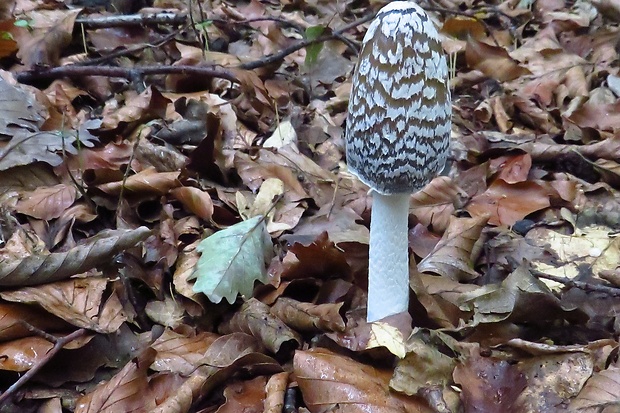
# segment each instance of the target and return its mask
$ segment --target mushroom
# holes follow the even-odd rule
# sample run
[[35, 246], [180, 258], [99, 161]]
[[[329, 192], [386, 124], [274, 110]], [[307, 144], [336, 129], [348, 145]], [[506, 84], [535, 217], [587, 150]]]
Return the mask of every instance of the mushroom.
[[367, 320], [373, 322], [408, 310], [409, 290], [408, 220], [410, 195], [426, 186], [446, 164], [451, 126], [451, 103], [446, 60], [438, 33], [428, 15], [416, 3], [408, 1], [393, 1], [381, 9], [371, 24], [364, 38], [358, 62], [353, 77], [345, 137], [348, 169], [371, 189], [373, 202], [371, 215]]

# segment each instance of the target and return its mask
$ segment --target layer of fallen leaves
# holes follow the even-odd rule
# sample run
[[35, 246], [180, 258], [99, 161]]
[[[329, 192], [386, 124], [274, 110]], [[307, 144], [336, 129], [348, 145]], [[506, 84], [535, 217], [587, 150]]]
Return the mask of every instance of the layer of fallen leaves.
[[[617, 48], [620, 14], [618, 2], [561, 0], [476, 2], [456, 0], [422, 3], [439, 27], [450, 65], [453, 96], [452, 165], [449, 175], [437, 178], [411, 199], [410, 231], [412, 300], [410, 312], [380, 323], [365, 323], [370, 199], [366, 188], [346, 171], [342, 139], [353, 66], [370, 17], [386, 2], [309, 0], [292, 2], [152, 1], [128, 2], [9, 0], [0, 5], [0, 411], [31, 412], [441, 412], [619, 412], [620, 370], [617, 339], [620, 333], [620, 194], [620, 79]], [[82, 329], [87, 332], [65, 345], [61, 338]], [[139, 24], [126, 23], [133, 12]]]

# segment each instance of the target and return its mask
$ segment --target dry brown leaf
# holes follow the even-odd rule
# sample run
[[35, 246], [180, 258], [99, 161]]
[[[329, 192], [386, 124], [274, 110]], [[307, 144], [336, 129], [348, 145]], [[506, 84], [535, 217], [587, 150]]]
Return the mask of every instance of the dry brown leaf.
[[35, 287], [27, 287], [12, 291], [7, 291], [0, 293], [1, 298], [9, 301], [30, 304], [36, 304], [53, 314], [76, 326], [93, 330], [102, 333], [114, 333], [126, 319], [122, 306], [116, 294], [112, 293], [104, 302], [103, 296], [109, 280], [102, 278], [90, 277], [58, 282]]
[[[581, 390], [575, 399], [570, 402], [570, 409], [584, 413], [608, 412], [612, 413], [618, 406], [620, 398], [620, 368], [615, 365], [611, 365], [606, 369], [592, 375]], [[604, 408], [606, 407], [612, 408], [609, 410]]]
[[67, 330], [71, 325], [50, 315], [36, 307], [28, 305], [9, 303], [0, 303], [0, 341], [8, 341], [32, 335], [32, 333], [26, 328], [25, 323], [45, 331], [52, 331]]
[[595, 0], [591, 2], [597, 9], [598, 11], [606, 17], [616, 22], [620, 22], [620, 2], [617, 0]]
[[45, 220], [49, 220], [57, 218], [61, 216], [65, 210], [69, 208], [75, 201], [77, 196], [77, 188], [73, 185], [59, 184], [52, 187], [41, 187], [29, 192], [23, 193], [22, 198], [18, 203], [16, 207], [16, 211], [35, 218]]
[[265, 397], [265, 387], [268, 380], [263, 376], [258, 376], [253, 379], [241, 382], [234, 382], [228, 385], [224, 390], [224, 395], [226, 399], [225, 403], [216, 411], [219, 413], [236, 413], [240, 412], [249, 413], [263, 413], [263, 404]]
[[318, 304], [306, 303], [281, 296], [271, 308], [270, 312], [294, 329], [305, 332], [330, 331], [344, 331], [345, 327], [345, 323], [339, 312], [344, 303], [330, 304]]
[[9, 259], [5, 256], [1, 257], [5, 260], [0, 270], [0, 286], [18, 286], [42, 284], [65, 279], [103, 264], [109, 264], [112, 258], [121, 251], [134, 246], [139, 242], [143, 241], [152, 233], [147, 227], [141, 227], [134, 230], [118, 230], [104, 231], [66, 252], [56, 253], [37, 253], [18, 259]]
[[124, 106], [115, 112], [104, 116], [101, 128], [104, 130], [115, 130], [124, 126], [133, 124], [137, 122], [146, 123], [150, 120], [161, 118], [165, 119], [167, 105], [172, 102], [160, 93], [156, 88], [150, 86], [142, 93], [129, 98]]
[[457, 326], [461, 320], [466, 319], [462, 312], [457, 305], [443, 298], [436, 287], [432, 295], [427, 287], [430, 284], [435, 284], [435, 281], [446, 282], [452, 281], [439, 276], [430, 276], [420, 273], [415, 266], [410, 266], [410, 288], [414, 291], [416, 298], [425, 309], [428, 317], [440, 326], [444, 328], [453, 328]]
[[201, 218], [207, 221], [210, 221], [213, 215], [213, 203], [209, 194], [197, 188], [191, 187], [178, 187], [180, 188], [175, 188], [170, 191], [171, 195], [181, 202], [186, 209]]
[[321, 279], [327, 279], [337, 277], [342, 279], [346, 279], [350, 278], [351, 269], [342, 250], [329, 240], [327, 233], [323, 233], [317, 238], [312, 240], [307, 244], [297, 242], [290, 246], [286, 255], [282, 260], [282, 268], [276, 275], [284, 279], [290, 280], [290, 279], [314, 277]]
[[620, 164], [615, 161], [611, 160], [603, 159], [598, 159], [594, 164], [595, 169], [600, 173], [603, 181], [608, 183], [615, 188], [620, 188]]
[[463, 363], [458, 365], [454, 371], [454, 381], [461, 386], [462, 390], [461, 398], [465, 411], [473, 412], [500, 413], [518, 411], [513, 409], [517, 398], [527, 385], [527, 380], [524, 374], [516, 366], [505, 361], [490, 357], [483, 357], [479, 355], [479, 349], [474, 349]]
[[261, 347], [254, 337], [243, 333], [234, 333], [216, 338], [208, 347], [204, 355], [199, 361], [200, 367], [194, 370], [191, 375], [175, 392], [173, 396], [160, 403], [157, 407], [149, 412], [154, 413], [186, 412], [190, 409], [194, 399], [209, 394], [211, 390], [221, 384], [244, 367], [250, 368], [260, 366], [256, 370], [265, 374], [280, 373], [281, 369], [273, 359], [260, 353]]
[[575, 152], [589, 159], [603, 159], [614, 160], [620, 158], [620, 137], [613, 136], [603, 140], [583, 145], [559, 144], [556, 143], [546, 135], [539, 136], [529, 135], [501, 135], [500, 140], [496, 134], [491, 132], [484, 135], [489, 144], [488, 150], [502, 150], [511, 149], [518, 150], [529, 153], [534, 161], [543, 162], [547, 162], [554, 161], [563, 156], [571, 155]]
[[361, 224], [362, 218], [352, 209], [347, 206], [340, 208], [332, 208], [332, 204], [326, 204], [315, 214], [310, 216], [302, 217], [294, 232], [290, 234], [282, 234], [281, 239], [293, 244], [297, 242], [304, 244], [311, 242], [321, 236], [321, 234], [326, 233], [330, 241], [337, 245], [349, 242], [369, 245], [369, 231], [368, 227]]
[[499, 284], [488, 284], [471, 291], [463, 293], [457, 298], [461, 311], [474, 311], [473, 326], [482, 323], [495, 323], [506, 320], [517, 323], [527, 320], [531, 323], [543, 323], [549, 320], [564, 319], [570, 319], [575, 321], [584, 320], [585, 315], [581, 310], [572, 308], [564, 308], [559, 300], [547, 287], [544, 283], [533, 276], [528, 269], [520, 265]]
[[536, 131], [542, 131], [549, 134], [555, 134], [560, 133], [561, 129], [552, 114], [542, 108], [528, 96], [523, 94], [522, 92], [517, 92], [507, 97], [506, 102], [507, 105], [513, 105], [515, 109], [517, 109], [515, 116], [519, 118], [524, 124]]
[[[595, 368], [593, 360], [593, 354], [588, 354], [588, 350], [582, 347], [582, 351], [570, 352], [557, 352], [540, 356], [528, 358], [519, 363], [520, 370], [528, 376], [528, 386], [522, 393], [516, 403], [516, 411], [548, 411], [556, 410], [558, 405], [568, 405], [570, 400], [574, 398], [582, 389], [586, 380], [591, 377]], [[566, 411], [575, 412], [586, 412], [590, 410], [572, 409], [573, 403], [569, 403], [571, 407]], [[599, 393], [599, 397], [606, 397]], [[602, 410], [596, 409], [592, 412]]]
[[148, 168], [134, 175], [129, 176], [126, 180], [122, 180], [108, 183], [97, 186], [102, 191], [110, 195], [119, 195], [123, 189], [127, 193], [133, 193], [139, 195], [165, 195], [172, 189], [182, 186], [178, 179], [180, 172], [158, 172], [153, 168]]
[[581, 128], [592, 128], [600, 131], [617, 132], [620, 127], [620, 103], [608, 104], [599, 104], [587, 102], [573, 113], [567, 118], [572, 122]]
[[460, 16], [456, 16], [445, 19], [440, 32], [442, 32], [462, 40], [466, 40], [470, 36], [475, 39], [480, 40], [485, 37], [486, 31], [485, 27], [480, 20], [472, 18]]
[[179, 251], [179, 256], [175, 264], [175, 271], [173, 275], [173, 284], [177, 293], [199, 304], [203, 303], [203, 298], [204, 294], [200, 294], [193, 291], [193, 282], [189, 281], [193, 274], [200, 255], [196, 250], [196, 248], [200, 240], [198, 240], [193, 243], [186, 246], [183, 250]]
[[519, 155], [502, 157], [495, 159], [491, 162], [491, 169], [494, 170], [495, 168], [499, 169], [499, 173], [497, 177], [504, 180], [507, 184], [513, 184], [526, 181], [528, 177], [532, 164], [532, 160], [530, 155], [528, 153]]
[[467, 40], [467, 46], [465, 56], [469, 67], [479, 70], [489, 77], [502, 82], [513, 80], [522, 76], [532, 74], [529, 70], [521, 66], [518, 62], [511, 58], [505, 49], [487, 44], [477, 40], [469, 36]]
[[288, 165], [280, 165], [272, 162], [278, 155], [266, 150], [261, 150], [259, 159], [254, 160], [248, 155], [239, 152], [235, 157], [235, 166], [238, 173], [245, 183], [253, 192], [257, 192], [264, 181], [269, 178], [276, 178], [283, 182], [285, 186], [285, 198], [287, 202], [293, 202], [308, 198], [309, 196], [297, 178], [297, 177]]
[[390, 383], [390, 387], [395, 390], [412, 396], [418, 394], [420, 390], [433, 386], [436, 386], [443, 389], [449, 385], [452, 381], [452, 374], [457, 362], [455, 358], [450, 357], [440, 351], [426, 336], [429, 333], [422, 330], [418, 330], [413, 333], [407, 341], [406, 346], [407, 355], [401, 360], [399, 360]]
[[379, 370], [367, 365], [362, 364], [347, 357], [338, 355], [322, 348], [315, 348], [307, 351], [296, 351], [294, 359], [294, 373], [305, 403], [311, 413], [322, 413], [335, 410], [343, 413], [366, 412], [402, 413], [429, 413], [433, 411], [419, 397], [405, 397], [396, 393], [390, 392], [388, 385], [391, 376], [391, 372]]
[[413, 212], [423, 225], [433, 228], [434, 231], [443, 232], [448, 226], [449, 221], [455, 210], [455, 204], [459, 204], [461, 199], [465, 197], [464, 191], [459, 188], [453, 180], [448, 177], [441, 176], [434, 179], [425, 187], [421, 190], [413, 195], [410, 204]]
[[467, 211], [474, 217], [479, 217], [488, 216], [488, 223], [494, 225], [502, 225], [511, 226], [531, 213], [541, 210], [550, 206], [549, 195], [549, 191], [540, 185], [530, 181], [513, 184], [509, 184], [502, 179], [496, 179], [488, 188], [486, 192], [475, 196], [466, 207]]
[[280, 320], [269, 312], [269, 307], [254, 298], [252, 298], [246, 302], [242, 306], [229, 321], [220, 324], [219, 329], [223, 334], [228, 334], [234, 332], [241, 332], [252, 335], [261, 341], [264, 346], [274, 353], [282, 355], [288, 354], [302, 345], [302, 340], [299, 335]]
[[265, 387], [265, 392], [266, 394], [264, 404], [264, 413], [281, 413], [284, 407], [285, 395], [287, 388], [289, 373], [287, 372], [282, 372], [272, 375], [269, 379]]
[[[19, 372], [24, 372], [29, 370], [43, 360], [48, 352], [54, 347], [54, 344], [39, 336], [31, 336], [3, 343], [0, 343], [0, 370], [5, 370]], [[92, 336], [83, 336], [66, 345], [64, 349], [74, 349], [82, 347], [89, 342]]]
[[472, 218], [461, 218], [451, 217], [450, 223], [442, 238], [437, 244], [432, 252], [417, 265], [420, 272], [429, 272], [438, 274], [458, 281], [471, 280], [476, 278], [480, 275], [475, 271], [474, 266], [482, 246], [481, 233], [487, 223], [488, 216], [480, 216]]
[[178, 300], [174, 297], [165, 294], [163, 300], [153, 300], [148, 302], [144, 308], [144, 312], [148, 317], [152, 321], [167, 328], [175, 329], [182, 325], [185, 314], [185, 308], [182, 304], [181, 300]]
[[120, 412], [133, 413], [140, 413], [154, 410], [156, 406], [155, 395], [149, 383], [148, 376], [148, 370], [156, 355], [156, 351], [150, 348], [143, 352], [137, 357], [129, 361], [112, 379], [97, 386], [94, 390], [77, 400], [75, 413], [116, 413]]
[[36, 35], [26, 44], [21, 46], [18, 56], [27, 67], [31, 69], [40, 66], [49, 67], [58, 65], [62, 51], [71, 44], [72, 34], [75, 20], [82, 9], [76, 9], [65, 13], [62, 18], [45, 31]]
[[190, 375], [201, 363], [207, 350], [214, 341], [221, 336], [214, 333], [202, 332], [192, 336], [186, 336], [168, 329], [166, 329], [162, 335], [153, 343], [152, 348], [156, 350], [157, 354], [151, 368], [156, 371], [168, 371], [185, 375]]

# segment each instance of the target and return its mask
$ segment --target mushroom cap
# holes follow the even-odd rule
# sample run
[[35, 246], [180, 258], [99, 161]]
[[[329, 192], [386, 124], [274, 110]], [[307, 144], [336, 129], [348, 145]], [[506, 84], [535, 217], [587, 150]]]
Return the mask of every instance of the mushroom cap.
[[403, 193], [413, 193], [428, 184], [444, 166], [447, 158], [451, 125], [451, 105], [447, 63], [436, 28], [422, 8], [410, 1], [395, 1], [382, 8], [370, 26], [364, 38], [359, 60], [354, 73], [345, 134], [347, 161], [350, 171], [371, 188], [382, 194]]

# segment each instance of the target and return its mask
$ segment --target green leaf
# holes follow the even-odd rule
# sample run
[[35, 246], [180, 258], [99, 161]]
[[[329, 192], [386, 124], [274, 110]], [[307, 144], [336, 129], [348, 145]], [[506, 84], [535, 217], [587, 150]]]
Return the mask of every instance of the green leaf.
[[[317, 61], [319, 53], [320, 53], [323, 47], [323, 42], [312, 44], [306, 47], [306, 53], [305, 64], [309, 66], [313, 65]], [[310, 41], [314, 40], [318, 38], [323, 34], [325, 30], [325, 26], [319, 25], [317, 26], [311, 26], [306, 29], [305, 34], [306, 40]]]
[[273, 257], [273, 247], [264, 220], [260, 215], [217, 232], [200, 242], [196, 250], [202, 254], [190, 279], [197, 279], [193, 287], [194, 292], [203, 292], [212, 303], [219, 303], [224, 297], [231, 304], [235, 301], [238, 294], [247, 299], [251, 296], [255, 279], [265, 284], [268, 278], [265, 264]]
[[14, 22], [14, 26], [19, 27], [27, 28], [31, 27], [31, 21], [20, 19], [21, 20], [17, 20]]

